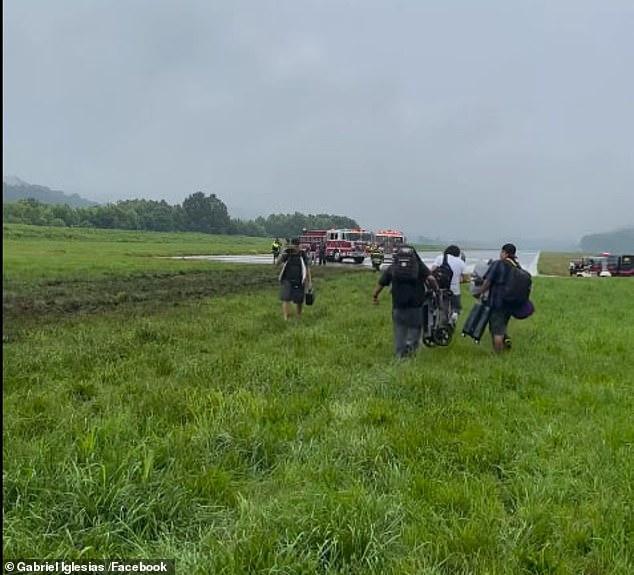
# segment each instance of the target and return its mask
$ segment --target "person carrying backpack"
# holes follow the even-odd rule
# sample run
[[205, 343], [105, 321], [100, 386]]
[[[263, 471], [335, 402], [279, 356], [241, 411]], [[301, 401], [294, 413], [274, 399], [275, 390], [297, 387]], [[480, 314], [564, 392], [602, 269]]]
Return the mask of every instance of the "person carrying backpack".
[[281, 291], [280, 298], [282, 302], [282, 310], [284, 319], [287, 320], [290, 312], [290, 303], [293, 302], [296, 307], [296, 317], [299, 318], [302, 312], [306, 289], [312, 290], [312, 281], [309, 263], [305, 252], [300, 249], [300, 243], [298, 238], [293, 238], [290, 242], [289, 246], [280, 257], [277, 264], [284, 264], [279, 276], [281, 284]]
[[378, 297], [384, 287], [391, 285], [392, 301], [392, 315], [394, 346], [395, 355], [399, 358], [404, 358], [416, 350], [420, 344], [422, 329], [424, 296], [426, 283], [433, 289], [438, 289], [438, 284], [428, 268], [424, 263], [413, 246], [403, 245], [393, 255], [392, 264], [383, 271], [373, 292], [373, 299], [374, 305], [380, 303]]
[[496, 353], [501, 353], [506, 349], [511, 349], [511, 341], [508, 334], [508, 326], [510, 318], [528, 301], [531, 285], [531, 278], [529, 273], [521, 268], [516, 256], [516, 246], [510, 243], [502, 245], [499, 259], [491, 263], [484, 277], [480, 299], [486, 299], [491, 309], [489, 321], [489, 330], [491, 334], [493, 348]]
[[[464, 277], [466, 270], [466, 265], [465, 261], [462, 257], [462, 253], [459, 247], [455, 245], [449, 245], [441, 255], [437, 256], [431, 268], [432, 273], [434, 274], [441, 288], [450, 289], [452, 293], [452, 308], [455, 313], [459, 314], [462, 308], [461, 304], [460, 285]], [[443, 285], [443, 282], [438, 278], [445, 278], [448, 284]]]

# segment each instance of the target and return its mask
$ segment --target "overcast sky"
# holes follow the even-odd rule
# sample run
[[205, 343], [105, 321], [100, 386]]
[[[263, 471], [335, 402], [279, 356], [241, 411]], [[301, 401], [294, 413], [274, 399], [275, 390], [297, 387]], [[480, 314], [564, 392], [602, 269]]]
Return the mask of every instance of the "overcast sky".
[[3, 174], [103, 202], [132, 198], [162, 199], [177, 205], [193, 192], [216, 193], [235, 218], [275, 213], [329, 213], [353, 217], [366, 229], [401, 228], [409, 234], [436, 237], [541, 237], [578, 240], [581, 235], [634, 224], [634, 0], [10, 0], [3, 3]]

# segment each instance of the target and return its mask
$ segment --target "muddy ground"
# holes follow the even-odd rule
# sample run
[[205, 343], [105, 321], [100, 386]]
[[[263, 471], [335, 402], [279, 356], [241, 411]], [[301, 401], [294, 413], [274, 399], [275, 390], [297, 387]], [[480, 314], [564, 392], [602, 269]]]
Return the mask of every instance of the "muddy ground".
[[[134, 312], [179, 305], [196, 299], [231, 295], [278, 287], [277, 270], [259, 266], [243, 266], [232, 269], [195, 271], [140, 273], [120, 276], [67, 280], [52, 280], [33, 283], [5, 281], [3, 285], [3, 341], [7, 341], [10, 326], [26, 328], [47, 321], [73, 318], [82, 314], [98, 313], [118, 309]], [[346, 272], [333, 266], [312, 271], [315, 277], [333, 276]]]

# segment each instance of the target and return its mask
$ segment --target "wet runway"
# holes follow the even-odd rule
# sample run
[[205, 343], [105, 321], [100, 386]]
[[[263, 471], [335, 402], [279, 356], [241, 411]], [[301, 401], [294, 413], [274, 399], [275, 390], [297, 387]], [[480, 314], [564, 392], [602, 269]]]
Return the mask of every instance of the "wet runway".
[[[263, 264], [267, 264], [272, 265], [272, 254], [257, 254], [255, 255], [200, 255], [182, 256], [174, 258], [184, 260], [203, 260], [232, 263]], [[473, 250], [466, 253], [467, 272], [471, 272], [476, 264], [482, 261], [486, 262], [490, 259], [497, 259], [499, 256], [499, 251], [495, 250]], [[521, 265], [533, 275], [537, 275], [537, 265], [540, 251], [518, 251], [518, 258]], [[366, 257], [363, 264], [355, 264], [351, 261], [346, 261], [342, 263], [327, 262], [331, 266], [348, 266], [352, 268], [357, 267], [361, 269], [371, 267], [370, 257]], [[420, 256], [429, 267], [440, 252], [419, 252]]]

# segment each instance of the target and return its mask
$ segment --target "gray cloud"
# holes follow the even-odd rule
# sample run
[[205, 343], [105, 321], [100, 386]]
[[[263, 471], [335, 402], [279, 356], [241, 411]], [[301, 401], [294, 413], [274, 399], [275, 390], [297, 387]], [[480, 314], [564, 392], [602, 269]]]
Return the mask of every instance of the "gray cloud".
[[164, 199], [176, 204], [196, 190], [217, 194], [232, 209], [263, 216], [273, 212], [336, 213], [351, 216], [368, 228], [401, 227], [409, 233], [448, 237], [509, 236], [568, 238], [634, 223], [634, 82], [629, 70], [634, 52], [634, 4], [627, 0], [414, 1], [296, 1], [265, 2], [149, 1], [24, 0], [4, 4], [3, 33], [3, 171], [26, 180], [103, 201], [137, 197]]

